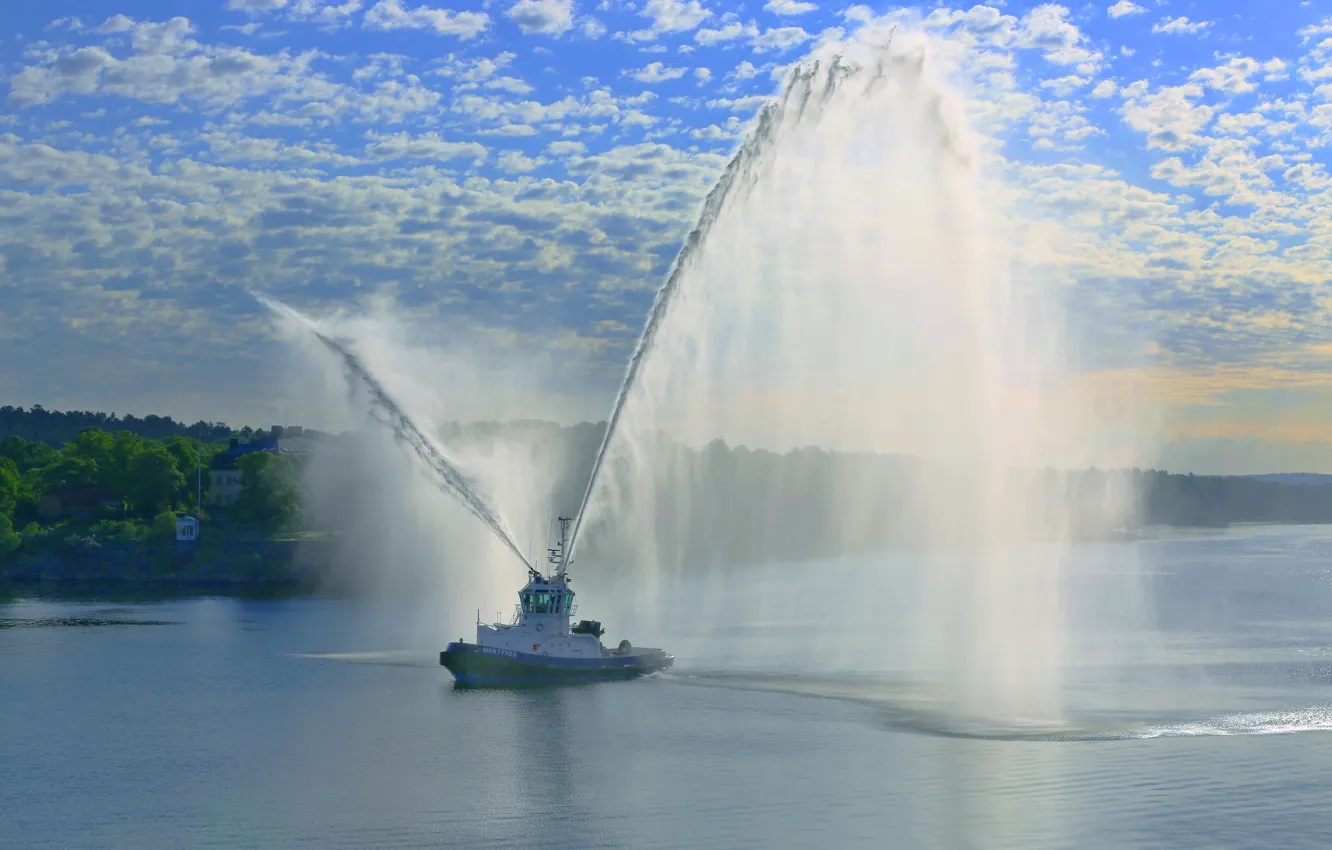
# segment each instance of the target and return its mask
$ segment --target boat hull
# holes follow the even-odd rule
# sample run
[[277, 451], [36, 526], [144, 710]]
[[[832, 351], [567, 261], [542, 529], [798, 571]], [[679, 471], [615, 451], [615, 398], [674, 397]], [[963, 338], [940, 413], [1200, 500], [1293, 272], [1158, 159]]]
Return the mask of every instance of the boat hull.
[[453, 641], [440, 655], [440, 664], [449, 670], [460, 685], [513, 685], [588, 682], [630, 679], [667, 669], [673, 665], [674, 657], [660, 649], [635, 649], [623, 655], [610, 655], [592, 658], [566, 658], [546, 656]]

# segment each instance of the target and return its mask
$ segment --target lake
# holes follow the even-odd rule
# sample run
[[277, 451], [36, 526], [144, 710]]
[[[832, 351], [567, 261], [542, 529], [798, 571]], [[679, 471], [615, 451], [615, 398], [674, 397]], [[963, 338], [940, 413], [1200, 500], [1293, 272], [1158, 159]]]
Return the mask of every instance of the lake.
[[211, 597], [164, 600], [71, 600], [19, 595], [0, 604], [0, 844], [17, 848], [527, 847], [600, 848], [939, 847], [943, 848], [1328, 847], [1332, 830], [1327, 778], [1332, 764], [1332, 527], [1251, 527], [1098, 549], [1102, 565], [1132, 550], [1150, 604], [1152, 651], [1110, 677], [1071, 670], [1064, 685], [1074, 721], [1063, 731], [954, 726], [903, 703], [889, 681], [846, 674], [804, 675], [783, 664], [744, 663], [743, 643], [723, 659], [680, 642], [676, 670], [649, 679], [546, 690], [456, 690], [430, 650], [377, 641], [375, 623], [387, 615], [349, 599], [245, 600]]

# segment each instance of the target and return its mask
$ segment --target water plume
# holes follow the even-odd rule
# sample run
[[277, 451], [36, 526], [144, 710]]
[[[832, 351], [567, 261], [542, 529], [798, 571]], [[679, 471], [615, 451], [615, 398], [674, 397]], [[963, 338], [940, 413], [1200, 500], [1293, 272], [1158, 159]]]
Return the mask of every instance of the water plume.
[[[798, 120], [809, 106], [820, 67], [817, 61], [811, 65], [794, 68], [779, 98], [760, 109], [754, 129], [750, 131], [706, 197], [695, 225], [686, 238], [657, 294], [618, 389], [601, 443], [595, 456], [581, 502], [575, 518], [568, 546], [572, 558], [586, 509], [596, 488], [608, 449], [613, 443], [627, 401], [636, 384], [642, 364], [651, 352], [660, 329], [683, 279], [692, 268], [692, 260], [707, 243], [709, 233], [722, 214], [760, 179], [783, 125], [794, 112]], [[857, 72], [854, 68], [842, 64], [840, 57], [834, 57], [826, 72], [824, 98], [835, 89], [840, 77]]]
[[[937, 691], [959, 712], [1021, 720], [1061, 717], [1061, 670], [1077, 653], [1064, 623], [1065, 566], [1074, 537], [1120, 526], [1134, 495], [1119, 479], [1096, 477], [1089, 488], [1054, 470], [1126, 465], [1138, 459], [1129, 406], [1110, 418], [1112, 394], [1084, 373], [1060, 292], [1023, 253], [1028, 235], [1000, 206], [1005, 193], [985, 168], [992, 145], [969, 128], [966, 101], [945, 79], [926, 37], [898, 34], [891, 49], [880, 38], [828, 46], [797, 65], [720, 178], [658, 296], [619, 393], [580, 518], [608, 582], [618, 582], [619, 615], [710, 657], [677, 653], [683, 661], [735, 663], [734, 641], [692, 642], [690, 628], [742, 618], [821, 622], [756, 650], [787, 669], [858, 669], [892, 660], [938, 680]], [[849, 572], [820, 567], [743, 570], [725, 560], [733, 537], [788, 539], [794, 527], [829, 554], [873, 551], [889, 526], [913, 552]], [[888, 482], [863, 472], [881, 461], [850, 454], [846, 463], [804, 446], [889, 453], [921, 460]], [[725, 450], [682, 451], [715, 439], [776, 450], [770, 455]], [[818, 586], [834, 581], [844, 585], [831, 595]], [[774, 551], [765, 560], [782, 561], [793, 553]]]
[[377, 413], [379, 422], [389, 428], [396, 440], [408, 446], [432, 474], [439, 487], [455, 498], [474, 516], [478, 519], [521, 561], [530, 569], [532, 565], [522, 549], [517, 545], [502, 516], [478, 488], [411, 419], [387, 392], [379, 381], [364, 365], [359, 357], [344, 345], [323, 332], [313, 320], [296, 310], [268, 296], [256, 294], [256, 298], [276, 313], [294, 321], [310, 333], [342, 361], [351, 387], [365, 390], [373, 415]]

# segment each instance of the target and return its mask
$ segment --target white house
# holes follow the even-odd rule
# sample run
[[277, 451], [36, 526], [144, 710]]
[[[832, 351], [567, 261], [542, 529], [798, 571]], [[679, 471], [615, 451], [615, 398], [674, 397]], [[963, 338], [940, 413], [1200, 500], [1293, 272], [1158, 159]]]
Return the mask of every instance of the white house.
[[306, 455], [316, 450], [318, 441], [318, 432], [308, 434], [299, 426], [286, 427], [272, 425], [271, 434], [242, 443], [233, 437], [230, 447], [214, 456], [209, 469], [210, 480], [209, 503], [217, 505], [232, 504], [240, 495], [244, 487], [243, 474], [238, 465], [238, 461], [241, 456], [258, 451], [263, 451], [280, 454]]

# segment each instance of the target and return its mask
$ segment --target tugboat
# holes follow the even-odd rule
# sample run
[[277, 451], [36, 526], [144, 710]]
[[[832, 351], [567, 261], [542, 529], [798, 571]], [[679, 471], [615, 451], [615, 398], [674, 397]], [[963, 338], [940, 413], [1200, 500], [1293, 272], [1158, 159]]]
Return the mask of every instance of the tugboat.
[[628, 640], [621, 640], [615, 649], [607, 649], [600, 640], [605, 631], [598, 620], [581, 620], [571, 627], [575, 595], [569, 586], [567, 549], [570, 518], [558, 517], [561, 535], [557, 548], [548, 549], [548, 562], [554, 566], [554, 575], [546, 576], [529, 566], [529, 581], [519, 592], [519, 601], [511, 623], [482, 624], [478, 616], [476, 642], [455, 641], [440, 653], [440, 664], [450, 670], [459, 685], [512, 685], [628, 679], [671, 668], [675, 658], [661, 649], [633, 647]]

